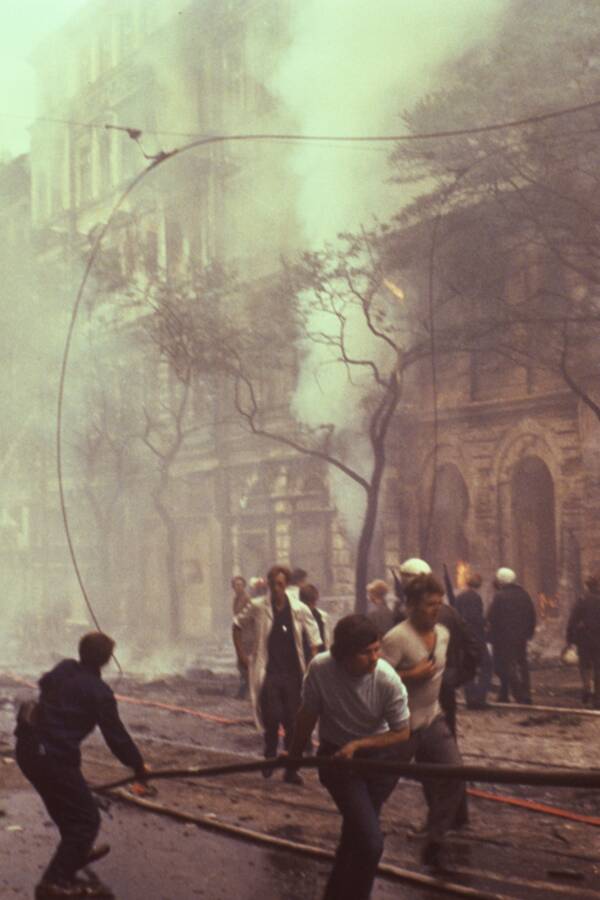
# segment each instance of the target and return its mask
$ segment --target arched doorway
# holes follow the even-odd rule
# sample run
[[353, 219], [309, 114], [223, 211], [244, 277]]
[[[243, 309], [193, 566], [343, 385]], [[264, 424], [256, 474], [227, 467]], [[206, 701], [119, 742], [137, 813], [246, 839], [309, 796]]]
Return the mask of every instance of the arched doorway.
[[453, 574], [457, 561], [469, 559], [469, 545], [466, 535], [466, 527], [470, 504], [468, 490], [464, 479], [458, 467], [451, 462], [438, 467], [435, 489], [435, 493], [428, 536], [426, 533], [430, 499], [427, 495], [424, 499], [423, 557], [429, 562], [436, 573], [441, 574], [444, 562], [449, 570]]
[[[548, 597], [555, 596], [557, 585], [557, 565], [554, 486], [551, 474], [545, 463], [538, 456], [524, 456], [514, 467], [511, 478], [511, 514], [513, 558], [519, 581], [532, 594], [544, 593]], [[506, 561], [505, 565], [511, 565], [511, 561]]]

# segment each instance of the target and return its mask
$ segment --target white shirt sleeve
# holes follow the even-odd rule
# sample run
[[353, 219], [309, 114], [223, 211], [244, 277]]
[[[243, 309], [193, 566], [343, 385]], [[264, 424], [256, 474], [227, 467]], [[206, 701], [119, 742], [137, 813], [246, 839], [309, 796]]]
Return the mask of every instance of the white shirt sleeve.
[[407, 691], [400, 677], [393, 671], [389, 671], [388, 676], [387, 694], [384, 712], [385, 718], [389, 726], [391, 731], [399, 731], [404, 729], [408, 724], [410, 716]]

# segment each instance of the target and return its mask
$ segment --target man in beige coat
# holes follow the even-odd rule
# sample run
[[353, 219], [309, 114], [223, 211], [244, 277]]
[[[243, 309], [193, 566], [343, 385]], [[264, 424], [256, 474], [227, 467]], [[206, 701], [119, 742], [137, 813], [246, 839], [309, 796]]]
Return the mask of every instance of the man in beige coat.
[[[284, 726], [284, 745], [287, 750], [291, 741], [296, 714], [300, 706], [302, 681], [306, 666], [303, 648], [303, 633], [314, 656], [321, 642], [319, 631], [310, 609], [300, 601], [288, 596], [286, 592], [290, 574], [288, 568], [278, 565], [271, 568], [267, 576], [269, 592], [266, 596], [252, 600], [233, 620], [233, 638], [240, 665], [248, 667], [251, 698], [253, 705], [257, 727], [264, 730], [264, 758], [276, 758], [279, 727]], [[254, 624], [255, 640], [252, 652], [248, 656], [243, 647], [243, 631]], [[295, 771], [285, 771], [284, 779], [293, 783], [301, 783], [301, 778]], [[263, 769], [263, 776], [269, 777], [273, 770]]]

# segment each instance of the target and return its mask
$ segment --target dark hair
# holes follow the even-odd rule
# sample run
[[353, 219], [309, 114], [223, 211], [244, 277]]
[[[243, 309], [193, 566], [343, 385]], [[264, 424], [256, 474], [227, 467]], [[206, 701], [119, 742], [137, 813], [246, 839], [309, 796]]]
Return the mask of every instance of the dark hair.
[[472, 573], [467, 577], [466, 582], [467, 586], [476, 589], [482, 586], [482, 576], [478, 573]]
[[337, 622], [333, 634], [333, 642], [330, 649], [331, 654], [336, 661], [341, 661], [358, 653], [365, 648], [379, 640], [379, 632], [376, 626], [367, 616], [359, 614], [353, 614], [344, 617]]
[[291, 572], [289, 583], [293, 585], [297, 585], [307, 577], [307, 573], [304, 569], [300, 568], [294, 568]]
[[244, 577], [240, 575], [236, 575], [231, 578], [231, 587], [233, 588], [236, 581], [241, 581], [245, 587], [246, 585], [246, 581]]
[[79, 641], [79, 657], [82, 664], [95, 668], [101, 668], [108, 663], [113, 653], [115, 645], [114, 640], [107, 635], [101, 632], [96, 631], [85, 634]]
[[308, 605], [309, 604], [318, 600], [319, 596], [319, 592], [316, 586], [312, 584], [306, 584], [301, 587], [299, 593], [300, 600]]
[[427, 595], [431, 594], [444, 595], [444, 588], [433, 574], [423, 574], [413, 577], [405, 588], [406, 601], [408, 605], [415, 605]]
[[279, 574], [283, 574], [286, 578], [286, 582], [289, 586], [290, 582], [291, 574], [289, 568], [281, 565], [275, 565], [270, 568], [267, 574], [267, 581], [270, 588], [274, 588], [275, 579]]

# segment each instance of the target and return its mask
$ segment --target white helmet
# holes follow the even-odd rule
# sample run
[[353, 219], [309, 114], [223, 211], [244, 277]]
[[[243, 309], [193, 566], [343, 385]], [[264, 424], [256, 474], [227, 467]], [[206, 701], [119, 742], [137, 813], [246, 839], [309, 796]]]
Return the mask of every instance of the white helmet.
[[421, 559], [417, 558], [409, 558], [400, 565], [400, 573], [406, 575], [415, 576], [425, 574], [431, 574], [432, 570], [428, 563]]
[[516, 582], [516, 573], [511, 569], [506, 567], [502, 567], [497, 570], [495, 574], [495, 578], [496, 582], [500, 585], [507, 585], [512, 584]]

